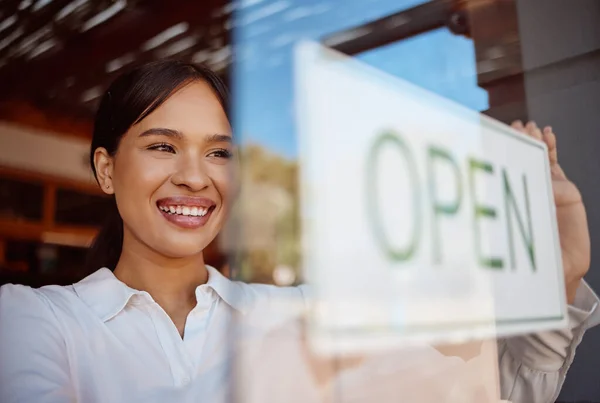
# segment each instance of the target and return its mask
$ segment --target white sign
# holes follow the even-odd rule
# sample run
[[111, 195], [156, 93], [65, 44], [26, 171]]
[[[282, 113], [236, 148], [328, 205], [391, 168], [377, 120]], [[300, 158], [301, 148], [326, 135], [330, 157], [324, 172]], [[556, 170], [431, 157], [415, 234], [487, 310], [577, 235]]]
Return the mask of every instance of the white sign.
[[544, 330], [566, 326], [566, 307], [561, 260], [546, 145], [516, 132], [508, 126], [314, 43], [301, 43], [296, 52], [297, 118], [301, 150], [304, 257], [304, 274], [313, 288], [316, 305], [309, 325], [321, 347], [344, 349], [411, 341], [445, 342]]

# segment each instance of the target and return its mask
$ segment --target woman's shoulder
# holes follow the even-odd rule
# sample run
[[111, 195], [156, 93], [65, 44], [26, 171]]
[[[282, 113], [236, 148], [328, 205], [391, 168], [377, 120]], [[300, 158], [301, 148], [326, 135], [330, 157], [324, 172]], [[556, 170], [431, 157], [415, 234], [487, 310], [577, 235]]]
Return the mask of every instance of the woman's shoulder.
[[240, 296], [241, 300], [245, 306], [249, 307], [266, 304], [271, 305], [280, 305], [281, 303], [298, 304], [304, 305], [306, 302], [305, 293], [302, 286], [285, 286], [285, 287], [267, 284], [253, 283], [247, 283], [233, 280], [232, 285], [236, 290], [236, 294]]
[[218, 295], [230, 305], [236, 309], [243, 312], [247, 312], [257, 309], [263, 309], [272, 306], [277, 306], [293, 304], [294, 305], [305, 305], [305, 299], [304, 293], [300, 287], [283, 287], [269, 284], [251, 283], [233, 280], [226, 276], [213, 267], [206, 265], [209, 272], [209, 279], [207, 285], [215, 290]]
[[254, 334], [258, 331], [261, 335], [286, 324], [295, 323], [306, 313], [306, 300], [300, 287], [284, 287], [266, 284], [248, 283], [234, 281], [230, 283], [236, 297], [230, 305], [234, 306], [242, 315], [238, 316], [237, 326], [243, 326], [248, 334]]
[[36, 317], [43, 316], [47, 318], [49, 315], [54, 316], [59, 312], [69, 311], [69, 307], [73, 305], [75, 294], [72, 286], [66, 286], [50, 285], [39, 288], [33, 288], [28, 286], [17, 284], [5, 284], [0, 287], [0, 320], [10, 317], [17, 318], [25, 314], [30, 317]]
[[[294, 286], [284, 287], [273, 285], [232, 281], [230, 284], [230, 299], [234, 302], [227, 301], [244, 314], [245, 319], [256, 323], [257, 321], [278, 322], [302, 315], [305, 311], [307, 306], [307, 300], [302, 287]], [[236, 297], [231, 298], [232, 295]]]
[[239, 287], [242, 292], [260, 298], [303, 298], [303, 294], [300, 287], [296, 286], [280, 286], [268, 284], [256, 283], [249, 283], [238, 281], [233, 281], [233, 283]]

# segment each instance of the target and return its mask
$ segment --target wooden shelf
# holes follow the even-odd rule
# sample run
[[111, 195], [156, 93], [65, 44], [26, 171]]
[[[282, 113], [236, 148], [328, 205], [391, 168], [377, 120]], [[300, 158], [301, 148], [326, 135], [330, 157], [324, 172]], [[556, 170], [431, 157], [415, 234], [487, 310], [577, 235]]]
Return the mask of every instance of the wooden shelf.
[[55, 188], [70, 189], [80, 191], [83, 193], [95, 195], [102, 195], [104, 194], [98, 185], [94, 183], [81, 182], [69, 179], [38, 172], [34, 172], [22, 169], [0, 165], [0, 177], [3, 177], [15, 180], [20, 180], [24, 182], [43, 184], [47, 186], [53, 185]]
[[7, 218], [0, 218], [0, 238], [10, 240], [33, 241], [67, 246], [82, 247], [88, 247], [98, 232], [98, 228], [90, 227], [62, 226], [57, 226], [45, 223], [6, 219]]
[[0, 217], [0, 240], [6, 240], [29, 241], [68, 246], [77, 247], [86, 247], [90, 245], [98, 231], [98, 227], [56, 224], [57, 198], [58, 189], [68, 189], [95, 196], [103, 194], [95, 184], [81, 183], [70, 180], [47, 175], [8, 167], [0, 166], [0, 177], [30, 183], [36, 183], [43, 186], [44, 192], [42, 203], [41, 220], [29, 220], [4, 217]]

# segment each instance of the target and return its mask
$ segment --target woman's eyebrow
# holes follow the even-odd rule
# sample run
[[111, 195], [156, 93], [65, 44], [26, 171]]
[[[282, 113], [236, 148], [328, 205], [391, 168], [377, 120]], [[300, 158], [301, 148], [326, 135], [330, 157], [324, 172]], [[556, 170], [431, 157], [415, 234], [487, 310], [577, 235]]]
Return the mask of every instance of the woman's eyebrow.
[[233, 141], [231, 136], [230, 135], [218, 134], [210, 134], [205, 137], [205, 141], [209, 143], [217, 143], [221, 142], [232, 143]]
[[154, 135], [160, 135], [180, 139], [184, 137], [182, 133], [180, 131], [172, 129], [164, 128], [151, 128], [139, 134], [139, 137], [144, 137]]
[[[160, 135], [180, 139], [184, 137], [183, 133], [179, 131], [174, 129], [162, 128], [151, 128], [139, 134], [139, 137], [143, 137], [155, 135]], [[212, 134], [205, 136], [205, 141], [209, 143], [217, 143], [221, 142], [232, 143], [233, 141], [231, 135], [219, 134]]]

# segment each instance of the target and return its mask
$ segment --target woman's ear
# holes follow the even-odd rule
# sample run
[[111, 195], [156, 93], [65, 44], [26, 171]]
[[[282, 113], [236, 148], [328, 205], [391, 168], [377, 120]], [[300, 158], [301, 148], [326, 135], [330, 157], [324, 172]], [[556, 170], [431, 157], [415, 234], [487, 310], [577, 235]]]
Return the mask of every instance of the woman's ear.
[[102, 189], [103, 192], [107, 194], [114, 194], [113, 179], [112, 181], [113, 175], [114, 161], [105, 148], [99, 147], [94, 151], [94, 155], [93, 157], [97, 180]]

